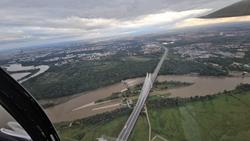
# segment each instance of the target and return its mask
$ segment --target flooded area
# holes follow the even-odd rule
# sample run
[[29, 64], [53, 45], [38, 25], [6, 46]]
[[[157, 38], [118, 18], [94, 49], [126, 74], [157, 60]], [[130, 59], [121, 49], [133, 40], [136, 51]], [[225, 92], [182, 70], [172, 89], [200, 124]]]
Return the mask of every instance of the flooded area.
[[34, 66], [22, 66], [22, 64], [10, 64], [9, 66], [5, 66], [5, 67], [7, 70], [7, 71], [11, 72], [16, 71], [20, 71], [33, 70], [34, 68]]
[[[100, 106], [106, 106], [110, 104], [115, 104], [120, 103], [120, 100], [115, 101], [111, 101], [107, 103], [102, 103], [98, 105], [92, 104], [90, 104], [100, 99], [110, 96], [112, 93], [119, 92], [125, 88], [127, 87], [122, 83], [117, 83], [112, 85], [95, 90], [79, 94], [80, 96], [74, 98], [66, 102], [47, 109], [46, 108], [46, 112], [51, 120], [54, 122], [58, 122], [68, 120], [73, 120], [88, 116], [94, 115], [98, 113], [109, 111], [118, 107], [118, 106], [110, 108], [112, 109], [107, 108], [100, 111], [100, 110], [93, 111], [92, 109], [97, 107]], [[80, 110], [75, 110], [78, 109]]]
[[[69, 100], [65, 102], [49, 108], [45, 110], [49, 117], [53, 122], [70, 121], [86, 117], [105, 112], [114, 110], [122, 106], [120, 99], [113, 100], [100, 103], [94, 103], [98, 100], [109, 96], [113, 93], [122, 91], [128, 86], [133, 86], [141, 83], [145, 80], [142, 76], [141, 78], [137, 78], [125, 80], [118, 83], [94, 90], [81, 93]], [[250, 83], [250, 77], [248, 76], [243, 78], [239, 76], [225, 77], [210, 77], [190, 75], [165, 75], [158, 77], [158, 81], [162, 82], [163, 81], [175, 81], [188, 82], [193, 83], [193, 85], [165, 90], [164, 93], [171, 93], [170, 97], [177, 97], [175, 96], [181, 97], [200, 96], [216, 94], [216, 93], [221, 92], [225, 90], [232, 90], [238, 85], [242, 83]]]
[[31, 74], [30, 72], [25, 72], [23, 73], [12, 73], [11, 75], [15, 80], [19, 80]]
[[[21, 83], [28, 80], [29, 79], [37, 76], [45, 72], [49, 69], [49, 66], [45, 65], [33, 66], [23, 66], [20, 64], [12, 64], [8, 66], [2, 66], [7, 69], [6, 70], [10, 72], [25, 71], [25, 72], [12, 73], [11, 76], [16, 80], [17, 80], [23, 79], [18, 83]], [[0, 128], [4, 126], [5, 126], [8, 121], [12, 121], [14, 120], [0, 105]], [[36, 69], [39, 69], [39, 71], [31, 75], [30, 75], [31, 73], [27, 71], [34, 70]], [[30, 76], [24, 79], [21, 78], [28, 76], [29, 74]]]
[[[144, 78], [137, 78], [133, 79], [130, 79], [105, 87], [93, 91], [87, 92], [84, 94], [74, 98], [64, 103], [58, 105], [51, 108], [46, 109], [47, 114], [53, 122], [68, 121], [90, 116], [115, 109], [121, 106], [117, 106], [117, 104], [120, 103], [120, 100], [111, 101], [109, 102], [97, 105], [93, 104], [96, 101], [105, 97], [109, 96], [113, 93], [121, 91], [126, 88], [126, 84], [130, 86], [139, 84], [143, 82]], [[216, 94], [216, 93], [221, 92], [225, 90], [231, 90], [241, 83], [250, 83], [250, 77], [243, 78], [238, 76], [236, 77], [206, 77], [202, 76], [180, 75], [167, 75], [163, 76], [159, 76], [157, 81], [177, 81], [195, 83], [189, 86], [171, 89], [164, 91], [167, 93], [171, 93], [171, 97], [177, 97], [175, 96], [181, 97], [200, 96]], [[110, 104], [110, 108], [100, 108], [103, 110], [94, 110], [97, 106], [102, 107], [109, 107]], [[77, 108], [79, 110], [73, 110]], [[116, 106], [111, 106], [115, 104]]]
[[[21, 80], [18, 82], [22, 83], [26, 81], [43, 73], [47, 71], [50, 67], [48, 65], [30, 66], [22, 66], [22, 64], [11, 64], [7, 66], [2, 66], [9, 72], [13, 72], [22, 71], [26, 71], [24, 72], [12, 73], [11, 76], [16, 80]], [[30, 74], [32, 73], [28, 71], [32, 71], [30, 70], [37, 70], [39, 71], [35, 73], [31, 75]], [[30, 75], [30, 76], [24, 79], [21, 79], [27, 76], [29, 75]]]
[[41, 74], [45, 72], [49, 69], [49, 66], [45, 65], [41, 65], [39, 66], [35, 66], [34, 69], [38, 69], [40, 70], [36, 73], [27, 78], [23, 79], [24, 80], [18, 81], [21, 83], [26, 81]]
[[174, 97], [181, 97], [200, 96], [211, 95], [215, 94], [219, 92], [223, 92], [225, 90], [232, 90], [238, 85], [242, 83], [250, 83], [250, 77], [244, 77], [246, 78], [238, 77], [213, 77], [193, 76], [184, 76], [170, 75], [168, 76], [159, 76], [158, 80], [161, 81], [177, 81], [194, 83], [194, 84], [187, 87], [183, 87], [174, 89], [166, 90], [166, 92], [171, 93], [171, 96]]

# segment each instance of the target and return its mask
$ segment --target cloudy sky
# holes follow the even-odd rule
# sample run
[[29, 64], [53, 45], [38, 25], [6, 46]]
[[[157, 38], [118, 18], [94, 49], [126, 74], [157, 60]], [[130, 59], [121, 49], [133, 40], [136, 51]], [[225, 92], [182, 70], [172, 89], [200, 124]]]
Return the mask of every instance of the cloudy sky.
[[0, 0], [0, 49], [7, 48], [13, 48], [38, 44], [71, 40], [76, 39], [88, 40], [97, 38], [126, 36], [138, 34], [148, 33], [156, 31], [162, 31], [180, 27], [181, 23], [192, 18], [203, 15], [231, 4], [240, 0]]

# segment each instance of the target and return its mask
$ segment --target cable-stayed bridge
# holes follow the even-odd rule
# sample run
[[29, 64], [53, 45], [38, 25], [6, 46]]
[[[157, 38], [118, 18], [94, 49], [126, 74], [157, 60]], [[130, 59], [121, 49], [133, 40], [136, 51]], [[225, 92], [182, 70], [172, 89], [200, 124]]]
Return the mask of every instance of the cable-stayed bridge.
[[154, 82], [156, 79], [160, 69], [162, 65], [167, 54], [168, 50], [169, 49], [165, 48], [165, 51], [161, 59], [155, 69], [153, 73], [154, 74], [148, 73], [147, 72], [146, 78], [145, 78], [143, 86], [139, 96], [136, 104], [133, 110], [124, 126], [117, 139], [115, 140], [118, 141], [127, 141], [133, 129], [141, 111], [144, 106], [146, 100], [152, 87]]

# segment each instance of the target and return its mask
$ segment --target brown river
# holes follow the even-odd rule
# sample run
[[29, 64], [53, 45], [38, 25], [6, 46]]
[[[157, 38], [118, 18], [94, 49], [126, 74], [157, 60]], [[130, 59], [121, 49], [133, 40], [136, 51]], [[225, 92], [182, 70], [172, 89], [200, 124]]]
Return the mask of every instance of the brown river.
[[[73, 98], [65, 102], [45, 110], [50, 119], [54, 122], [70, 121], [90, 116], [100, 113], [110, 111], [121, 107], [120, 100], [114, 100], [96, 104], [95, 101], [106, 97], [110, 95], [115, 92], [120, 92], [126, 88], [125, 84], [121, 82], [101, 88], [91, 91], [85, 92], [76, 97]], [[177, 88], [166, 90], [166, 93], [171, 93], [171, 97], [183, 97], [211, 95], [226, 90], [231, 90], [241, 83], [250, 83], [250, 76], [243, 78], [239, 76], [227, 77], [211, 77], [188, 75], [165, 75], [163, 76], [158, 76], [158, 81], [173, 81], [190, 82], [195, 84], [189, 86]], [[139, 84], [143, 82], [144, 78], [136, 78], [132, 79], [124, 80], [128, 86], [131, 86]], [[1, 111], [0, 107], [0, 119], [5, 119], [4, 122], [6, 122], [5, 113]], [[0, 128], [4, 124], [0, 122]]]

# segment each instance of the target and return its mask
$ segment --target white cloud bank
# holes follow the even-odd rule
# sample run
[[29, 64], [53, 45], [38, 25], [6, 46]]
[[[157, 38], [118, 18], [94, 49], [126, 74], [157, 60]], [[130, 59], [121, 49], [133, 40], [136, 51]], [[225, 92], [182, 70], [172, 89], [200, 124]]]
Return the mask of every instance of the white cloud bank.
[[[26, 21], [27, 24], [14, 26], [10, 28], [5, 26], [0, 27], [1, 32], [0, 37], [1, 38], [0, 43], [13, 40], [17, 40], [26, 42], [28, 39], [32, 39], [33, 41], [40, 40], [44, 40], [58, 38], [67, 36], [70, 37], [76, 37], [84, 39], [89, 39], [105, 37], [124, 34], [136, 33], [137, 30], [143, 30], [149, 28], [154, 28], [159, 26], [169, 28], [173, 27], [175, 22], [200, 15], [209, 11], [211, 9], [197, 9], [195, 10], [189, 10], [177, 12], [175, 11], [166, 11], [159, 13], [140, 16], [133, 19], [125, 20], [118, 19], [98, 18], [82, 18], [75, 16], [59, 19], [48, 19], [42, 20], [36, 19], [35, 22], [31, 21]], [[17, 17], [21, 23], [26, 22]]]
[[228, 17], [222, 18], [206, 19], [192, 18], [184, 20], [178, 23], [176, 23], [176, 28], [183, 28], [197, 26], [201, 26], [217, 24], [222, 24], [236, 22], [250, 22], [250, 16], [238, 16], [236, 17]]

